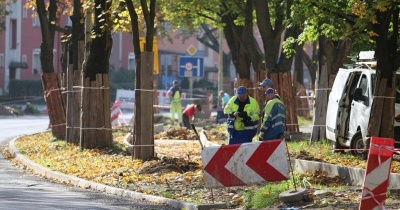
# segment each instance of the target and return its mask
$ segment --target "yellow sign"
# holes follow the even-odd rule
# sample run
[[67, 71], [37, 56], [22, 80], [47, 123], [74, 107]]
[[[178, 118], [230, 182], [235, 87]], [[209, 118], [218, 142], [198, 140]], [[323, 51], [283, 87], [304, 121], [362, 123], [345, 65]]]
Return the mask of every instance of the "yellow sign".
[[192, 57], [197, 51], [196, 47], [194, 47], [191, 43], [190, 45], [187, 49], [187, 51]]
[[[153, 44], [154, 62], [154, 68], [153, 73], [155, 74], [159, 74], [159, 65], [158, 50], [157, 37], [154, 37], [153, 40]], [[146, 43], [145, 37], [140, 37], [139, 40], [140, 44], [140, 48], [141, 52], [143, 52], [145, 47], [145, 43]]]

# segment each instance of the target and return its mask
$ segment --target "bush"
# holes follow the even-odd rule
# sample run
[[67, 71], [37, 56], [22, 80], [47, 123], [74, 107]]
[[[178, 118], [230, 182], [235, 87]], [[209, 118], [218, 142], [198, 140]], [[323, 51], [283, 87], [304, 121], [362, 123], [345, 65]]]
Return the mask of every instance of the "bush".
[[37, 108], [37, 107], [32, 104], [28, 103], [25, 108], [24, 111], [25, 114], [36, 115], [40, 114], [40, 112]]

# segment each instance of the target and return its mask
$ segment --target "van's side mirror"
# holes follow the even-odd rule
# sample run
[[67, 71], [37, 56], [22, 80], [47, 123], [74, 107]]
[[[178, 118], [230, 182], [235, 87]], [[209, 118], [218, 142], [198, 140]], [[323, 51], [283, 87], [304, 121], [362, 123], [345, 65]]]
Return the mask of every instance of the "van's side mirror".
[[365, 102], [365, 97], [362, 93], [362, 89], [360, 88], [356, 88], [355, 90], [353, 99], [356, 101], [361, 101]]

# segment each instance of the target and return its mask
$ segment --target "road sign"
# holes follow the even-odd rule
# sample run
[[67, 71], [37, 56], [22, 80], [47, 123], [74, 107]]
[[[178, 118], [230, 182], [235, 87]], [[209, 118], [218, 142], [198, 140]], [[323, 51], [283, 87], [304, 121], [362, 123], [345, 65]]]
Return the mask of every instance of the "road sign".
[[286, 180], [289, 178], [289, 165], [286, 154], [285, 140], [278, 139], [259, 142], [208, 147], [204, 148], [202, 152], [202, 157], [205, 180], [205, 187], [210, 188], [240, 186], [268, 181], [268, 182]]
[[200, 57], [181, 56], [179, 60], [179, 76], [182, 77], [203, 77], [204, 75], [204, 59]]
[[192, 45], [194, 44], [190, 44], [190, 45], [187, 49], [186, 51], [192, 56], [197, 52], [197, 48]]

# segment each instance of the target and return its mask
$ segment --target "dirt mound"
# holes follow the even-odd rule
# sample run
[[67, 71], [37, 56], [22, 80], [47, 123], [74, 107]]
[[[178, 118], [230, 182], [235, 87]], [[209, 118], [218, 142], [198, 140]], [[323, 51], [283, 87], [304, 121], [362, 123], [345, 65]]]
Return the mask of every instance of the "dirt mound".
[[145, 167], [141, 170], [140, 170], [139, 174], [147, 174], [160, 173], [158, 174], [168, 173], [173, 171], [182, 174], [188, 171], [195, 171], [199, 169], [200, 169], [200, 167], [197, 163], [188, 161], [184, 159], [180, 158], [173, 158], [163, 157], [162, 159], [154, 162]]

